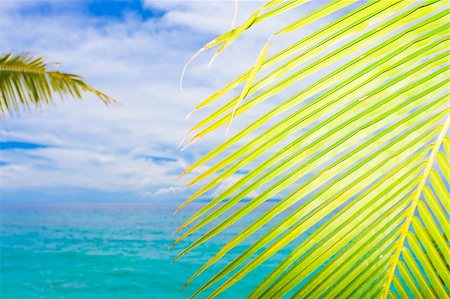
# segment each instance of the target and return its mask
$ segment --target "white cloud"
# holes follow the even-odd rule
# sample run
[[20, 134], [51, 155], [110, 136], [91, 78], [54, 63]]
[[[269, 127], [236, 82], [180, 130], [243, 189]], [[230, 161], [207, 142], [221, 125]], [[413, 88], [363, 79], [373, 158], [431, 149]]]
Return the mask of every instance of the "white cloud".
[[[162, 20], [169, 26], [177, 25], [189, 27], [200, 33], [210, 33], [219, 35], [231, 29], [232, 22], [234, 17], [235, 5], [235, 1], [159, 1], [152, 1], [145, 0], [143, 3], [145, 7], [160, 9], [167, 11]], [[236, 18], [237, 25], [246, 18], [260, 5], [265, 1], [238, 1], [237, 20]]]
[[163, 196], [175, 193], [178, 193], [186, 189], [180, 187], [176, 187], [170, 186], [172, 187], [161, 188], [153, 192], [148, 193], [153, 197], [154, 196]]
[[[215, 1], [197, 2], [145, 1], [144, 5], [149, 9], [156, 8], [166, 12], [162, 17], [146, 19], [130, 13], [124, 18], [103, 18], [84, 14], [81, 10], [71, 9], [78, 3], [51, 2], [56, 11], [48, 14], [22, 12], [23, 5], [33, 6], [32, 1], [8, 2], [0, 7], [0, 43], [4, 50], [44, 55], [62, 63], [62, 70], [82, 74], [88, 82], [119, 100], [122, 104], [108, 108], [89, 95], [81, 102], [66, 101], [50, 108], [37, 109], [2, 120], [1, 140], [16, 140], [45, 144], [52, 147], [37, 150], [8, 153], [4, 150], [0, 157], [10, 164], [0, 168], [3, 185], [11, 189], [33, 187], [87, 187], [98, 190], [148, 190], [154, 195], [162, 196], [180, 191], [181, 183], [174, 183], [174, 172], [186, 166], [202, 153], [225, 138], [219, 131], [183, 153], [174, 150], [179, 140], [191, 125], [205, 113], [201, 111], [191, 120], [185, 121], [184, 117], [193, 106], [251, 65], [269, 34], [267, 29], [281, 26], [284, 21], [269, 21], [263, 26], [259, 26], [250, 34], [225, 51], [212, 69], [206, 69], [206, 65], [213, 52], [206, 53], [191, 65], [188, 71], [183, 92], [178, 89], [179, 76], [184, 64], [195, 51], [216, 35], [229, 29], [233, 15], [233, 2]], [[260, 3], [240, 1], [238, 24]], [[178, 161], [161, 165], [141, 158], [142, 152], [149, 156], [171, 157]], [[280, 40], [278, 48], [289, 42]], [[237, 129], [241, 120], [237, 120], [233, 125]]]
[[69, 188], [79, 187], [106, 191], [123, 190], [138, 190], [152, 185], [157, 187], [170, 181], [174, 182], [175, 174], [167, 174], [168, 169], [179, 167], [177, 161], [173, 161], [162, 164], [153, 162], [142, 158], [125, 155], [111, 154], [85, 150], [62, 148], [41, 148], [43, 149], [7, 151], [3, 151], [2, 158], [8, 164], [0, 169], [0, 179], [3, 190], [18, 189], [26, 187], [32, 187], [53, 186]]

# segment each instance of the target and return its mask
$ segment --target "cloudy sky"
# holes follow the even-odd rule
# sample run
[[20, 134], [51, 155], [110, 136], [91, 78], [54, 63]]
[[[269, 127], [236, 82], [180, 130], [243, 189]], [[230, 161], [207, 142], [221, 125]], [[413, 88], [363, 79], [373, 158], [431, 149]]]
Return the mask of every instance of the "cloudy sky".
[[[291, 16], [263, 23], [224, 52], [210, 69], [206, 67], [214, 51], [204, 53], [188, 68], [182, 91], [178, 87], [180, 74], [186, 61], [204, 44], [231, 28], [234, 12], [233, 1], [57, 1], [0, 1], [0, 43], [2, 52], [29, 52], [61, 63], [60, 70], [81, 74], [87, 82], [118, 100], [121, 104], [107, 107], [88, 94], [83, 102], [63, 101], [54, 106], [24, 112], [0, 120], [0, 172], [1, 196], [5, 201], [38, 200], [92, 201], [98, 200], [181, 200], [194, 190], [185, 190], [186, 179], [176, 182], [175, 178], [184, 168], [226, 138], [225, 134], [215, 133], [182, 152], [175, 148], [186, 131], [201, 118], [202, 111], [187, 121], [184, 116], [200, 101], [253, 64], [262, 46], [272, 32], [286, 23]], [[241, 23], [260, 3], [240, 0], [236, 24]], [[306, 5], [300, 13], [305, 14], [314, 9], [314, 5]], [[287, 39], [278, 41], [279, 48], [288, 43]], [[237, 120], [232, 129], [240, 128]], [[270, 51], [277, 51], [275, 45]]]

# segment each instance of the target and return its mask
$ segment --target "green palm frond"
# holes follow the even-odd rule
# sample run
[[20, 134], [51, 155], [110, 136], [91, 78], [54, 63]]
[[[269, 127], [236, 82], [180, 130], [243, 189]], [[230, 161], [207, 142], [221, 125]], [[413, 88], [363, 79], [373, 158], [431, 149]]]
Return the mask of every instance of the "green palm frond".
[[[218, 235], [244, 218], [254, 219], [242, 229], [189, 279], [187, 284], [234, 249], [243, 248], [243, 242], [251, 237], [255, 240], [200, 288], [193, 296], [209, 289], [213, 298], [250, 274], [281, 250], [290, 251], [254, 290], [250, 290], [249, 298], [277, 298], [287, 296], [302, 298], [450, 298], [450, 197], [448, 189], [450, 139], [448, 135], [450, 122], [449, 71], [449, 9], [445, 1], [434, 0], [417, 2], [400, 0], [359, 2], [334, 0], [270, 35], [254, 66], [195, 107], [194, 111], [220, 100], [224, 103], [190, 129], [187, 145], [231, 122], [235, 118], [266, 101], [275, 103], [269, 110], [187, 168], [181, 175], [202, 170], [187, 186], [203, 183], [178, 209], [203, 196], [240, 171], [245, 172], [235, 182], [196, 211], [177, 231], [181, 233], [172, 246], [194, 234], [203, 233], [179, 253], [176, 259]], [[306, 3], [307, 1], [270, 1], [263, 5], [242, 25], [216, 39], [200, 51], [217, 45], [219, 53], [244, 32], [267, 17], [275, 17]], [[309, 35], [299, 34], [299, 41], [266, 58], [277, 37], [296, 30], [339, 11], [338, 18]], [[295, 84], [307, 78], [313, 82], [299, 91]], [[268, 210], [257, 214], [257, 208], [275, 198]], [[229, 93], [237, 90], [238, 95], [229, 99]], [[317, 74], [323, 74], [317, 79], [311, 79]], [[247, 201], [255, 193], [259, 194]]]
[[54, 70], [55, 64], [46, 62], [44, 58], [40, 57], [34, 57], [28, 54], [17, 55], [10, 53], [0, 57], [0, 112], [1, 114], [35, 106], [40, 106], [43, 104], [49, 104], [53, 102], [53, 96], [57, 94], [62, 97], [67, 95], [80, 100], [83, 92], [89, 92], [94, 94], [102, 101], [107, 104], [115, 103], [115, 100], [105, 94], [90, 86], [82, 80], [80, 76], [72, 74], [64, 73]]

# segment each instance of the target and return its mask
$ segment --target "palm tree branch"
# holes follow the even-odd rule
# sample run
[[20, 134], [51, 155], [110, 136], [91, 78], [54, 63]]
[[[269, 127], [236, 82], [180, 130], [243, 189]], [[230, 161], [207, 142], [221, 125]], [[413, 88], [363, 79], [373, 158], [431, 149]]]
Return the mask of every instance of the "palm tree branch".
[[[412, 161], [418, 161], [424, 153], [419, 155], [415, 155], [413, 160], [409, 163], [404, 163], [391, 172], [376, 184], [359, 196], [359, 198], [374, 198], [366, 203], [360, 210], [355, 210], [363, 203], [356, 199], [353, 201], [337, 214], [330, 219], [326, 226], [319, 229], [302, 244], [307, 249], [307, 244], [316, 244], [318, 239], [325, 237], [325, 233], [333, 235], [333, 232], [329, 232], [330, 228], [335, 232], [345, 229], [345, 225], [349, 220], [352, 215], [357, 214], [359, 218], [364, 218], [369, 210], [368, 207], [372, 206], [379, 201], [381, 196], [386, 196], [386, 193], [393, 193], [400, 187], [402, 182], [418, 173], [420, 164], [416, 166], [412, 169], [404, 166], [409, 166]], [[265, 235], [237, 258], [208, 282], [204, 287], [208, 286], [215, 280], [219, 279], [228, 273], [279, 235], [280, 226], [275, 226]], [[306, 225], [305, 219], [296, 224], [282, 239], [285, 239], [287, 235], [293, 232], [300, 234], [305, 231], [310, 224]], [[379, 188], [384, 188], [383, 185], [388, 179], [392, 180], [400, 176], [402, 177], [396, 181], [382, 192], [376, 193]], [[250, 262], [257, 265], [259, 256], [257, 257]], [[403, 193], [408, 190], [406, 186], [402, 188]], [[270, 275], [265, 279], [270, 281]], [[412, 184], [412, 180], [408, 185]], [[247, 264], [246, 268], [250, 268]], [[413, 188], [413, 185], [409, 188]]]
[[[438, 82], [441, 80], [437, 75], [444, 70], [439, 70], [415, 82], [414, 88], [410, 91], [412, 95], [416, 89], [421, 91], [422, 85], [419, 83], [425, 83], [429, 80], [437, 80], [438, 84], [430, 87], [395, 107], [387, 111], [370, 122], [373, 124], [387, 118], [391, 119], [400, 111], [406, 111], [412, 104], [419, 105], [427, 98], [437, 94], [441, 91], [445, 90], [445, 81]], [[380, 102], [374, 106], [360, 112], [347, 121], [337, 119], [336, 124], [341, 123], [324, 137], [330, 137], [332, 132], [337, 132], [342, 129], [342, 132], [348, 133], [342, 137], [341, 142], [346, 141], [355, 134], [347, 131], [349, 130], [348, 124], [352, 122], [358, 125], [358, 119], [362, 116], [367, 115], [367, 111], [371, 111], [371, 113], [376, 114], [376, 111], [381, 111], [384, 109], [381, 103], [387, 104], [391, 100], [397, 97], [407, 90], [408, 86], [389, 96], [388, 98]], [[274, 168], [265, 175], [267, 178], [262, 177], [239, 194], [239, 198], [242, 198], [252, 190], [261, 185], [268, 182], [283, 171], [287, 170], [287, 166], [283, 168]], [[307, 157], [308, 153], [313, 153], [320, 149], [320, 146], [326, 142], [323, 138], [317, 138], [319, 135], [312, 139], [316, 140], [298, 153], [303, 154], [294, 160], [285, 160], [283, 163], [288, 166], [291, 162], [300, 161]], [[285, 147], [287, 149], [293, 149], [297, 148], [297, 144], [305, 143], [304, 136], [307, 136], [308, 132], [299, 139]], [[224, 211], [225, 207], [229, 206], [236, 201], [234, 199], [214, 212], [216, 214], [210, 217], [217, 216], [218, 211]], [[274, 159], [283, 157], [282, 151], [273, 155]], [[200, 225], [206, 224], [207, 217], [197, 225], [197, 229]], [[324, 122], [322, 127], [326, 128], [331, 124], [327, 121], [333, 118]], [[312, 132], [321, 134], [317, 126]], [[256, 168], [255, 170], [265, 167], [266, 162]], [[209, 203], [204, 206], [209, 207], [217, 200], [214, 200]], [[367, 106], [369, 102], [368, 98], [363, 102]], [[381, 127], [381, 122], [379, 126], [372, 129], [374, 131]], [[424, 71], [423, 66], [419, 65], [416, 70], [420, 68]], [[339, 142], [329, 147], [330, 148], [336, 147]], [[200, 215], [204, 213], [204, 209], [197, 213]], [[354, 133], [362, 129], [356, 127]], [[195, 219], [199, 216], [195, 214], [191, 219]], [[352, 114], [354, 110], [348, 110], [349, 114]], [[333, 117], [337, 117], [340, 113], [336, 113]], [[268, 177], [272, 172], [276, 174]], [[188, 220], [188, 224], [194, 220]], [[353, 108], [358, 109], [358, 105]], [[369, 127], [366, 123], [365, 128]], [[314, 145], [318, 145], [315, 147], [310, 147]], [[248, 176], [252, 175], [249, 172]], [[420, 97], [426, 97], [423, 99]], [[265, 160], [270, 161], [271, 159]]]
[[[265, 152], [269, 148], [266, 146], [273, 146], [273, 143], [282, 139], [289, 134], [292, 134], [293, 130], [298, 130], [300, 124], [306, 120], [311, 119], [311, 115], [323, 112], [324, 106], [299, 120], [295, 115], [304, 111], [296, 112], [279, 125], [273, 127], [259, 136], [259, 137], [250, 142], [244, 147], [225, 158], [219, 163], [212, 167], [192, 181], [187, 185], [189, 186], [197, 182], [220, 168], [224, 167], [225, 163], [229, 161], [235, 161], [241, 155], [244, 148], [253, 148], [258, 144], [260, 145], [250, 154], [245, 159], [245, 161], [251, 161], [255, 156]], [[361, 92], [366, 89], [368, 90], [379, 81], [381, 81], [382, 75], [388, 75], [395, 72], [395, 68], [407, 62], [413, 63], [421, 59], [442, 49], [442, 45], [441, 40], [437, 40], [418, 52], [422, 55], [413, 55], [418, 53], [417, 52], [403, 59], [388, 69], [383, 69], [347, 92], [344, 96], [348, 97], [355, 91]], [[213, 187], [227, 176], [231, 175], [236, 170], [243, 166], [241, 161], [216, 178], [215, 180], [206, 185], [189, 198], [186, 202], [191, 201]], [[335, 106], [346, 98], [339, 98], [332, 103], [324, 103]], [[283, 156], [279, 151], [276, 158], [280, 160]], [[322, 101], [327, 95], [331, 95], [332, 93], [319, 97]], [[269, 136], [273, 136], [270, 140], [263, 143]], [[334, 119], [331, 118], [326, 121], [330, 122]], [[297, 121], [294, 127], [293, 123], [296, 119]], [[358, 75], [351, 78], [360, 78]], [[340, 85], [336, 87], [342, 88], [344, 86]], [[333, 96], [339, 96], [338, 92]], [[320, 125], [324, 128], [324, 122]], [[264, 164], [270, 163], [267, 160]], [[267, 138], [262, 139], [263, 135]], [[366, 97], [365, 102], [368, 101]], [[307, 122], [304, 126], [308, 125]], [[181, 207], [186, 204], [185, 202]]]
[[[236, 116], [273, 96], [274, 94], [283, 90], [288, 86], [325, 67], [337, 62], [345, 57], [346, 52], [356, 51], [369, 44], [387, 36], [395, 30], [395, 25], [399, 22], [414, 22], [414, 16], [422, 17], [425, 12], [433, 13], [433, 6], [440, 7], [437, 1], [433, 3], [425, 3], [420, 6], [412, 8], [394, 17], [378, 27], [371, 30], [313, 62], [267, 89], [266, 89], [253, 98], [246, 102], [236, 110]], [[191, 143], [227, 123], [231, 115], [231, 111], [195, 135], [191, 141]], [[438, 13], [406, 30], [406, 32], [428, 25], [421, 29], [433, 29], [435, 25], [427, 24], [441, 19], [442, 24], [446, 22], [440, 18], [445, 18], [450, 9]], [[390, 38], [379, 45], [369, 50], [367, 54], [375, 52], [383, 48], [386, 50], [385, 46], [394, 43], [399, 43], [398, 36]], [[324, 78], [325, 79], [339, 70], [346, 68], [349, 64], [356, 68], [352, 63], [359, 64], [366, 63], [371, 60], [364, 54]], [[213, 113], [208, 118], [208, 123], [210, 118], [214, 118], [221, 113], [221, 109], [230, 110], [237, 98], [232, 99], [227, 105]], [[293, 101], [287, 101], [276, 108], [277, 114], [281, 113], [292, 107]], [[404, 32], [396, 35], [404, 35]], [[249, 94], [253, 93], [251, 88]]]
[[[411, 177], [420, 170], [420, 164], [415, 166], [411, 169], [410, 164], [421, 159], [426, 151], [420, 153], [415, 155], [406, 162], [399, 166], [362, 194], [352, 201], [341, 211], [334, 216], [322, 227], [315, 232], [295, 251], [295, 255], [304, 253], [313, 247], [326, 242], [327, 238], [332, 236], [343, 230], [343, 231], [350, 230], [355, 233], [359, 233], [367, 227], [362, 225], [358, 231], [355, 226], [365, 222], [358, 222], [365, 218], [376, 217], [382, 212], [383, 207], [380, 203], [388, 202], [398, 196], [402, 197], [406, 196], [415, 185]], [[270, 281], [271, 277], [275, 278], [288, 268], [290, 261], [294, 261], [294, 251], [293, 253], [267, 277], [264, 281]], [[274, 238], [272, 235], [281, 228], [277, 225], [265, 236], [261, 240], [269, 241]], [[289, 234], [291, 234], [297, 230], [302, 229], [298, 235], [305, 231], [301, 228], [305, 220], [302, 220], [290, 229]], [[393, 184], [387, 187], [383, 187], [387, 180], [395, 180]], [[350, 227], [349, 224], [354, 214], [358, 215]], [[259, 288], [263, 288], [263, 283], [253, 292], [258, 292]], [[309, 285], [309, 287], [314, 289], [314, 284]], [[357, 200], [364, 198], [368, 201], [363, 201]], [[259, 240], [255, 245], [261, 245]], [[356, 245], [359, 240], [355, 240]], [[335, 263], [339, 262], [336, 258]], [[339, 273], [335, 274], [340, 277]], [[326, 267], [330, 267], [332, 263]], [[361, 238], [365, 235], [360, 235]], [[347, 256], [350, 253], [346, 252]], [[371, 230], [376, 229], [372, 227]], [[321, 275], [322, 279], [325, 277]], [[333, 279], [330, 281], [337, 281]]]
[[[302, 244], [301, 249], [296, 250], [296, 254], [304, 253], [313, 246], [317, 245], [319, 240], [326, 241], [326, 236], [331, 236], [341, 230], [349, 230], [355, 234], [359, 232], [354, 226], [349, 226], [348, 222], [355, 213], [359, 216], [354, 219], [354, 225], [358, 224], [358, 219], [363, 219], [370, 216], [368, 208], [376, 206], [376, 203], [381, 201], [382, 196], [386, 197], [386, 193], [394, 193], [396, 189], [395, 185], [391, 185], [391, 189], [385, 189], [384, 194], [375, 192], [383, 186], [377, 183], [365, 192], [358, 198], [365, 198], [369, 201], [358, 210], [354, 210], [363, 203], [357, 199], [350, 203], [342, 211], [331, 218], [323, 228], [319, 229]], [[275, 238], [279, 232], [286, 224], [282, 226], [276, 226], [269, 231], [266, 235], [256, 242], [244, 253], [231, 264], [218, 273], [222, 276], [226, 274], [248, 257], [256, 252]], [[276, 243], [272, 243], [272, 247], [276, 246], [280, 248], [294, 239], [306, 231], [315, 222], [314, 217], [303, 219], [296, 224], [282, 237]], [[273, 254], [269, 248], [252, 260], [239, 274], [244, 271], [247, 272], [258, 265]], [[290, 262], [294, 261], [293, 256], [289, 256], [272, 274], [267, 277], [265, 281], [270, 281], [271, 277], [276, 277], [287, 268]], [[382, 183], [387, 179], [395, 178], [394, 173], [402, 169], [405, 165], [402, 165], [381, 180]], [[413, 183], [412, 181], [397, 191], [405, 193], [414, 187]], [[406, 178], [419, 171], [416, 165], [415, 170], [410, 170], [411, 172], [406, 174]], [[405, 175], [396, 183], [399, 184], [405, 180]], [[421, 155], [415, 155], [414, 160], [419, 159]], [[361, 226], [361, 229], [366, 228], [366, 226]], [[259, 292], [257, 287], [254, 292]], [[374, 196], [373, 200], [368, 200]], [[330, 232], [331, 228], [334, 231]], [[398, 187], [403, 185], [396, 185]], [[377, 210], [373, 210], [373, 213]]]
[[80, 100], [82, 96], [82, 92], [89, 92], [94, 94], [106, 104], [115, 103], [115, 100], [84, 82], [78, 75], [64, 73], [53, 70], [55, 64], [46, 62], [42, 57], [35, 58], [27, 54], [20, 55], [6, 54], [0, 58], [0, 102], [2, 112], [10, 111], [19, 109], [19, 103], [25, 107], [29, 107], [33, 105], [38, 106], [43, 103], [50, 104], [52, 101], [53, 94], [59, 94], [62, 98], [65, 94]]
[[393, 258], [393, 261], [390, 269], [388, 273], [388, 278], [384, 288], [383, 298], [387, 298], [389, 288], [399, 261], [401, 252], [404, 246], [405, 241], [408, 234], [409, 228], [413, 219], [416, 208], [419, 201], [424, 188], [428, 177], [431, 171], [432, 167], [440, 148], [442, 142], [445, 136], [450, 125], [450, 112], [447, 111], [447, 116], [443, 126], [436, 141], [430, 156], [427, 160], [426, 167], [421, 177], [420, 183], [417, 188], [411, 205], [408, 212], [406, 220], [402, 228], [401, 232], [401, 236], [397, 244], [396, 252]]
[[[192, 277], [193, 278], [202, 272], [213, 263], [220, 258], [233, 247], [251, 234], [256, 230], [260, 228], [276, 215], [287, 209], [294, 202], [296, 197], [300, 194], [306, 194], [309, 192], [304, 188], [315, 189], [311, 182], [314, 181], [314, 177], [321, 177], [329, 171], [325, 170], [315, 176], [303, 184], [296, 190], [273, 207], [250, 226], [242, 231], [231, 241], [225, 246]], [[403, 138], [411, 138], [410, 132], [422, 132], [425, 134], [418, 139], [411, 143], [411, 147], [406, 152], [410, 151], [424, 142], [429, 138], [432, 138], [434, 129], [430, 131], [425, 131], [428, 129], [427, 124], [432, 124], [434, 119], [438, 117], [443, 117], [441, 113], [435, 117], [428, 119], [415, 128], [410, 129], [395, 140], [389, 143], [379, 150], [362, 161], [342, 175], [340, 181], [356, 171], [363, 165], [375, 157], [382, 159], [379, 155], [398, 142]], [[256, 198], [234, 214], [223, 222], [214, 228], [211, 232], [206, 234], [197, 241], [191, 244], [188, 250], [209, 238], [218, 231], [229, 225], [233, 218], [242, 217], [242, 213], [247, 211], [250, 207], [254, 207], [260, 203], [262, 199]], [[307, 215], [311, 211], [317, 208], [317, 204], [321, 201], [316, 195], [305, 203], [296, 214]], [[326, 199], [327, 193], [333, 193], [333, 182], [329, 186], [324, 188], [324, 192], [318, 195]], [[358, 150], [357, 148], [334, 163], [336, 165], [345, 160]], [[368, 172], [373, 176], [382, 171], [381, 165], [377, 165], [372, 172]], [[359, 181], [353, 178], [351, 185], [354, 185]], [[288, 175], [287, 178], [291, 179], [293, 175]], [[406, 150], [403, 147], [399, 153]], [[180, 255], [186, 253], [185, 249]], [[359, 147], [365, 147], [364, 143]], [[388, 159], [393, 160], [395, 156]], [[384, 168], [389, 167], [387, 163]], [[277, 183], [275, 189], [280, 185]], [[388, 160], [382, 162], [386, 164]], [[421, 139], [426, 140], [418, 142]], [[361, 174], [365, 173], [360, 170]], [[334, 168], [332, 166], [328, 169]]]
[[[436, 107], [437, 103], [445, 103], [446, 98], [444, 97], [439, 100], [438, 101], [426, 106], [415, 113], [406, 118], [405, 121], [413, 119], [428, 109], [429, 110], [433, 108], [431, 107]], [[296, 169], [295, 173], [288, 174], [285, 178], [289, 178], [292, 180], [293, 176], [301, 170], [305, 170], [304, 167], [300, 167]], [[369, 144], [375, 140], [379, 139], [382, 135], [380, 136], [376, 136], [372, 138], [367, 142], [360, 147], [361, 148], [365, 147], [364, 146], [364, 145]], [[309, 164], [310, 168], [314, 168], [316, 166], [314, 165]], [[351, 153], [350, 153], [346, 156], [350, 156], [353, 152], [357, 151], [355, 150]], [[336, 146], [337, 145], [331, 145], [330, 148], [332, 148]], [[401, 124], [400, 122], [395, 125], [399, 126]], [[349, 135], [351, 136], [352, 134], [350, 131]], [[385, 136], [387, 132], [383, 132]], [[274, 185], [279, 185], [279, 182]], [[218, 228], [220, 226], [216, 227], [216, 231]], [[306, 163], [302, 165], [306, 165]], [[389, 113], [390, 111], [386, 112]], [[343, 160], [342, 157], [341, 160]], [[310, 160], [309, 163], [311, 163]], [[316, 176], [319, 177], [319, 175]]]
[[[392, 157], [388, 157], [390, 158], [384, 162], [379, 164], [376, 169], [371, 169], [371, 170], [368, 174], [370, 173], [371, 176], [375, 176], [378, 170], [379, 171], [384, 168], [382, 167], [387, 167], [389, 168], [387, 164], [384, 166], [383, 165], [392, 159]], [[425, 138], [425, 140], [428, 138], [432, 138], [432, 134], [434, 130], [428, 132], [417, 140], [415, 145], [413, 146], [417, 146], [422, 143], [419, 142], [417, 143], [418, 140]], [[314, 196], [312, 200], [309, 200], [310, 204], [311, 203], [317, 202], [316, 203], [320, 202], [319, 197], [315, 196]], [[302, 211], [301, 215], [307, 215], [310, 213], [307, 211], [313, 211], [313, 206], [311, 206], [308, 210], [304, 211]], [[289, 277], [286, 272], [281, 281], [283, 281]], [[341, 194], [340, 197], [342, 198], [346, 198], [345, 194]], [[328, 190], [332, 189], [329, 187], [323, 188]], [[235, 281], [232, 277], [229, 281]], [[298, 220], [298, 216], [296, 217], [292, 217], [293, 219], [297, 218]], [[399, 153], [405, 150], [403, 148]], [[309, 206], [308, 205], [307, 203], [304, 207], [305, 207]], [[301, 269], [305, 269], [302, 267], [298, 268]], [[353, 188], [349, 186], [348, 186], [347, 188]], [[413, 143], [409, 143], [410, 146]], [[324, 194], [320, 194], [321, 197]], [[283, 204], [279, 205], [283, 207]], [[262, 224], [258, 223], [258, 226]], [[335, 247], [339, 249], [339, 246]], [[299, 273], [294, 271], [293, 273]], [[281, 203], [283, 203], [284, 199]], [[265, 222], [261, 223], [264, 224]]]
[[[333, 88], [325, 93], [325, 95], [318, 98], [307, 104], [302, 110], [303, 116], [310, 111], [316, 111], [319, 104], [323, 107], [327, 107], [327, 102], [322, 99], [326, 96], [331, 96], [335, 92], [344, 86], [351, 83], [356, 80], [368, 71], [387, 61], [391, 57], [395, 57], [403, 52], [397, 51], [397, 47], [385, 47], [397, 41], [401, 46], [402, 50], [408, 49], [411, 42], [416, 40], [410, 36], [415, 32], [419, 34], [431, 29], [440, 28], [439, 30], [445, 30], [449, 26], [439, 27], [439, 25], [445, 24], [445, 14], [437, 14], [418, 23], [413, 26], [398, 33], [378, 46], [366, 52], [360, 57], [355, 58], [332, 72], [323, 78], [311, 85], [307, 90], [303, 90], [272, 110], [265, 114], [252, 124], [231, 138], [187, 168], [183, 173], [184, 174], [194, 169], [204, 163], [235, 143], [256, 129], [273, 116], [280, 114], [307, 99], [319, 91], [333, 86]], [[392, 53], [386, 60], [379, 60], [379, 64], [372, 63], [370, 67], [365, 67], [356, 74], [349, 78], [338, 86], [334, 86], [337, 79], [345, 74], [364, 66], [374, 58], [388, 49], [392, 49], [396, 53]], [[438, 32], [433, 30], [428, 34], [432, 35]], [[259, 95], [260, 98], [264, 93]]]
[[[442, 178], [448, 179], [449, 162], [445, 155], [450, 149], [450, 139], [444, 134], [430, 170], [424, 184], [422, 176], [444, 126], [438, 124], [449, 115], [447, 84], [448, 69], [446, 44], [449, 26], [445, 17], [450, 10], [436, 0], [418, 3], [395, 2], [370, 1], [351, 10], [334, 21], [266, 59], [267, 43], [253, 67], [199, 104], [195, 109], [203, 107], [221, 98], [242, 83], [241, 91], [194, 126], [188, 134], [196, 132], [189, 144], [227, 123], [232, 119], [319, 71], [325, 71], [325, 75], [268, 111], [239, 132], [188, 167], [181, 175], [188, 173], [203, 165], [205, 170], [197, 173], [187, 186], [203, 183], [179, 208], [198, 198], [206, 196], [225, 181], [244, 171], [234, 183], [205, 204], [176, 230], [183, 231], [171, 247], [218, 220], [216, 224], [182, 250], [175, 260], [252, 215], [258, 216], [242, 229], [190, 277], [187, 284], [257, 233], [261, 235], [194, 293], [194, 297], [216, 285], [208, 297], [216, 297], [283, 250], [291, 251], [252, 292], [250, 298], [281, 297], [289, 293], [295, 298], [324, 297], [391, 297], [421, 293], [442, 297], [450, 284], [448, 236], [450, 231], [446, 198], [450, 197]], [[307, 15], [275, 32], [273, 36], [301, 28], [310, 19]], [[338, 1], [333, 1], [311, 15], [318, 20], [340, 5]], [[234, 37], [220, 45], [219, 52], [232, 42]], [[357, 53], [335, 67], [349, 53]], [[329, 47], [349, 37], [335, 49]], [[261, 79], [255, 80], [262, 71], [266, 71]], [[411, 206], [417, 205], [411, 219]], [[205, 167], [214, 158], [220, 160]], [[420, 283], [410, 288], [412, 280]], [[264, 204], [275, 197], [278, 201]], [[408, 254], [419, 263], [418, 268]], [[417, 188], [422, 189], [417, 200]], [[256, 209], [263, 205], [267, 207], [260, 211]], [[402, 241], [402, 253], [397, 249]], [[277, 68], [267, 70], [278, 62]]]
[[[316, 32], [318, 34], [312, 34], [288, 47], [268, 58], [262, 63], [261, 69], [264, 69], [274, 65], [297, 51], [301, 49], [308, 43], [312, 43], [315, 41], [320, 40], [320, 38], [326, 37], [329, 32], [336, 29], [339, 24], [352, 17], [353, 17], [365, 9], [369, 8], [371, 6], [376, 2], [371, 1], [348, 14], [346, 14], [337, 20], [332, 22], [331, 24], [322, 28]], [[223, 88], [210, 96], [202, 102], [195, 107], [194, 110], [197, 110], [211, 103], [227, 93], [237, 86], [245, 81], [252, 70], [250, 69], [229, 83]], [[303, 19], [298, 20], [301, 22]]]
[[[319, 49], [331, 45], [353, 33], [361, 31], [362, 28], [361, 24], [366, 25], [370, 17], [376, 18], [378, 13], [380, 13], [388, 7], [385, 3], [378, 3], [372, 1], [360, 7], [352, 13], [343, 16], [317, 32], [311, 34], [285, 49], [272, 56], [263, 62], [261, 68], [264, 69], [271, 66], [308, 45], [309, 47], [295, 56], [295, 58], [285, 63], [252, 87], [250, 94], [254, 93], [256, 88], [269, 78], [277, 74], [285, 73], [286, 67], [292, 68], [291, 65], [312, 56], [311, 55]], [[196, 106], [196, 110], [203, 107], [224, 95], [238, 85], [248, 79], [252, 69], [250, 69], [235, 80], [231, 82], [221, 90], [215, 93], [203, 102]], [[347, 1], [336, 1], [329, 4], [330, 6], [339, 3], [344, 5], [351, 4]], [[229, 102], [226, 107], [222, 107], [220, 111], [223, 112], [231, 107]], [[192, 128], [195, 129], [207, 122], [207, 119]], [[307, 25], [302, 18], [295, 23]], [[349, 22], [354, 21], [349, 24], [345, 24], [344, 28], [340, 26], [343, 21]], [[400, 1], [394, 3], [390, 3], [394, 8]], [[313, 14], [322, 10], [323, 6], [321, 10], [316, 10]], [[366, 14], [361, 14], [362, 10]], [[326, 35], [330, 31], [331, 35]], [[340, 5], [338, 8], [342, 8]]]

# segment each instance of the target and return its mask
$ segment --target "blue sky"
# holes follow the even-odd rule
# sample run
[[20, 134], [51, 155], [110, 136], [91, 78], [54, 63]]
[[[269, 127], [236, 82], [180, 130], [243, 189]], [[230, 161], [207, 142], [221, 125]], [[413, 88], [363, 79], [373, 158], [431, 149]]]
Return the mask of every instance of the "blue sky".
[[[1, 195], [3, 201], [151, 201], [182, 201], [199, 187], [184, 189], [188, 181], [206, 169], [206, 164], [179, 181], [174, 180], [182, 170], [251, 121], [255, 116], [282, 99], [283, 94], [234, 120], [230, 134], [225, 136], [225, 128], [209, 135], [182, 152], [175, 149], [185, 133], [211, 110], [201, 110], [188, 120], [184, 118], [195, 105], [252, 66], [260, 50], [271, 34], [291, 21], [323, 5], [324, 1], [307, 3], [297, 10], [259, 24], [224, 51], [210, 68], [206, 67], [214, 51], [203, 53], [189, 67], [181, 91], [178, 82], [182, 69], [191, 56], [205, 44], [231, 28], [234, 12], [234, 1], [3, 1], [0, 10], [0, 43], [4, 52], [29, 52], [61, 63], [61, 70], [82, 75], [87, 82], [118, 100], [120, 105], [106, 106], [89, 94], [83, 102], [59, 101], [55, 106], [27, 111], [1, 119], [0, 136], [0, 173]], [[298, 34], [307, 35], [337, 16], [333, 15], [298, 31], [276, 38], [269, 50], [269, 54], [274, 53], [298, 40]], [[240, 24], [260, 5], [260, 1], [240, 1], [236, 24]], [[248, 171], [244, 169], [227, 178], [217, 189], [205, 194], [207, 198], [219, 193]], [[304, 88], [309, 82], [303, 81], [293, 88]], [[235, 90], [229, 96], [236, 95], [239, 90]]]
[[[47, 57], [61, 63], [63, 71], [81, 74], [86, 81], [120, 101], [120, 105], [108, 108], [88, 94], [83, 102], [63, 101], [54, 106], [24, 112], [1, 120], [0, 137], [0, 178], [2, 201], [103, 200], [181, 200], [196, 189], [184, 190], [189, 177], [176, 183], [175, 178], [184, 168], [226, 138], [224, 134], [215, 134], [182, 153], [175, 148], [184, 134], [201, 116], [202, 112], [191, 120], [184, 119], [193, 106], [252, 64], [261, 46], [267, 38], [267, 28], [261, 27], [224, 53], [211, 69], [205, 67], [213, 52], [207, 53], [192, 64], [187, 73], [183, 90], [178, 88], [180, 74], [186, 60], [204, 44], [230, 28], [234, 9], [232, 1], [47, 1], [3, 1], [0, 10], [0, 42], [3, 51], [26, 52]], [[240, 2], [238, 24], [257, 6], [258, 2]], [[222, 184], [219, 190], [237, 179], [239, 173]], [[238, 120], [234, 128], [240, 128]]]

